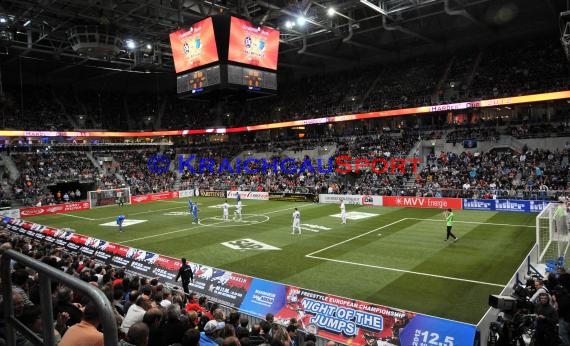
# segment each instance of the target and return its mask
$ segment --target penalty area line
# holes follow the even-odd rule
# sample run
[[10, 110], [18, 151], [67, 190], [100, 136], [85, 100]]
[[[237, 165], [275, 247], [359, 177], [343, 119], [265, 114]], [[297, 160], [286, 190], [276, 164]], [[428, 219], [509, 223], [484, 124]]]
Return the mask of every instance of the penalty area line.
[[[493, 223], [486, 222], [468, 221], [463, 221], [456, 220], [452, 221], [455, 223], [474, 224], [488, 225], [497, 226], [504, 226], [517, 227], [534, 228], [537, 226], [535, 225], [525, 225], [515, 224]], [[441, 222], [446, 220], [444, 219], [433, 219], [425, 218], [427, 219], [419, 218], [409, 218], [407, 219], [426, 221]]]
[[369, 234], [380, 230], [398, 223], [406, 220], [409, 218], [403, 218], [401, 219], [391, 223], [374, 229], [365, 233], [359, 235], [334, 244], [319, 250], [313, 252], [307, 255], [304, 256], [308, 257], [312, 257], [311, 256], [323, 251], [330, 249], [337, 246], [359, 238]]
[[333, 259], [310, 255], [306, 255], [305, 257], [340, 263], [358, 266], [378, 269], [397, 272], [408, 274], [416, 275], [455, 281], [465, 282], [477, 284], [504, 288], [506, 285], [500, 284], [480, 281], [460, 278], [427, 273], [419, 272], [387, 267], [365, 264], [342, 260]]
[[97, 219], [85, 217], [80, 216], [76, 215], [69, 214], [65, 213], [63, 213], [59, 215], [63, 215], [65, 216], [77, 218], [87, 220], [94, 221], [98, 220]]

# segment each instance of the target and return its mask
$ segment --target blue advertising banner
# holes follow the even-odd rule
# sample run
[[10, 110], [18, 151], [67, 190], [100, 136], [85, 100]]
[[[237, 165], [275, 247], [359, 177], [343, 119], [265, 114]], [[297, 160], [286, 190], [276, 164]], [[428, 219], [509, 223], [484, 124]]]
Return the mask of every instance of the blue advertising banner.
[[519, 212], [533, 212], [537, 213], [542, 211], [551, 201], [543, 200], [517, 200], [499, 199], [495, 200], [489, 199], [462, 199], [462, 209], [467, 210], [496, 211]]
[[530, 201], [526, 200], [495, 200], [495, 210], [498, 211], [523, 212], [530, 212]]
[[277, 314], [286, 304], [286, 289], [285, 285], [277, 283], [256, 278], [255, 277], [252, 281], [247, 293], [239, 309], [245, 312], [264, 319], [267, 313]]
[[531, 200], [529, 201], [530, 205], [530, 212], [540, 212], [547, 207], [547, 206], [550, 202], [551, 201], [537, 200]]
[[432, 345], [445, 346], [473, 345], [476, 329], [474, 325], [467, 324], [424, 315], [417, 314], [404, 328], [400, 334], [401, 345], [420, 346], [428, 346]]
[[491, 211], [495, 211], [495, 200], [483, 199], [463, 199], [463, 204], [462, 206], [464, 210], [472, 210]]

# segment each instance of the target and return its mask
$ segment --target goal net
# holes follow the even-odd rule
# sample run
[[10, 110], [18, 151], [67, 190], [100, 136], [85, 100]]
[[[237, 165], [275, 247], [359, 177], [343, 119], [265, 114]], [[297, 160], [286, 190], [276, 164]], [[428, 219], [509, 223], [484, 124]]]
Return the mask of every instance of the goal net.
[[543, 264], [550, 260], [556, 261], [561, 257], [565, 257], [569, 245], [568, 224], [568, 217], [564, 203], [550, 203], [536, 218], [536, 237], [538, 246], [539, 254], [538, 262]]
[[130, 204], [131, 199], [130, 187], [121, 188], [105, 190], [88, 191], [88, 200], [90, 204], [91, 208], [120, 204]]

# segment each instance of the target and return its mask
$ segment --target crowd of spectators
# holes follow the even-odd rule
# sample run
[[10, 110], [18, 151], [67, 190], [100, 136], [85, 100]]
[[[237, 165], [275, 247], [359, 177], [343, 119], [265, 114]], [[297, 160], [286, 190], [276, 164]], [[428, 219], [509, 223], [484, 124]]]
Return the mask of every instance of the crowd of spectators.
[[[0, 237], [3, 249], [10, 248], [90, 284], [103, 292], [112, 308], [119, 333], [119, 345], [144, 346], [148, 345], [215, 346], [219, 345], [236, 346], [255, 346], [259, 345], [288, 346], [296, 345], [315, 346], [316, 335], [301, 333], [297, 319], [292, 318], [288, 321], [276, 321], [271, 313], [263, 320], [250, 322], [248, 317], [238, 312], [208, 301], [206, 297], [193, 292], [186, 294], [177, 287], [169, 287], [156, 278], [152, 279], [127, 274], [124, 270], [100, 263], [93, 258], [81, 255], [75, 256], [55, 245], [24, 237], [16, 236], [7, 231], [1, 230]], [[15, 317], [38, 336], [42, 337], [43, 328], [53, 329], [55, 345], [76, 345], [80, 342], [102, 345], [104, 336], [98, 329], [102, 318], [96, 307], [86, 295], [54, 280], [51, 281], [51, 302], [41, 301], [40, 285], [36, 271], [13, 260], [11, 273], [12, 289], [12, 301], [2, 301], [0, 305], [13, 304]], [[47, 326], [41, 322], [42, 311], [41, 305], [52, 303], [54, 326]], [[33, 345], [23, 334], [16, 332], [17, 345]], [[0, 341], [6, 342], [6, 323], [0, 323]], [[5, 316], [1, 316], [0, 321], [5, 322]], [[326, 345], [334, 346], [333, 342]]]
[[555, 199], [564, 194], [569, 187], [570, 178], [568, 167], [568, 149], [558, 149], [554, 150], [540, 149], [531, 150], [525, 147], [521, 153], [510, 150], [493, 150], [486, 152], [463, 152], [459, 154], [442, 152], [438, 154], [434, 153], [428, 156], [427, 164], [416, 177], [414, 184], [410, 191], [416, 195], [423, 196], [476, 198]]
[[49, 187], [62, 182], [76, 181], [83, 182], [94, 182], [98, 175], [98, 172], [94, 165], [84, 153], [78, 153], [74, 151], [66, 152], [58, 152], [42, 151], [44, 152], [22, 153], [18, 153], [11, 156], [19, 172], [19, 176], [16, 181], [12, 184], [14, 198], [22, 201], [24, 205], [30, 206], [39, 204], [46, 205], [66, 201], [65, 197], [67, 194], [67, 201], [75, 199], [70, 195], [72, 191], [74, 195], [76, 190], [59, 192], [59, 198], [49, 190]]
[[[130, 187], [132, 195], [191, 189], [210, 190], [231, 190], [318, 194], [327, 192], [357, 194], [468, 197], [487, 198], [517, 198], [546, 199], [555, 198], [570, 188], [568, 175], [570, 143], [559, 149], [529, 149], [525, 146], [521, 152], [500, 149], [488, 151], [458, 149], [451, 152], [434, 152], [423, 157], [415, 173], [413, 164], [406, 164], [404, 173], [389, 167], [387, 172], [380, 174], [370, 169], [355, 171], [337, 172], [339, 164], [335, 159], [342, 155], [348, 155], [353, 158], [366, 158], [371, 162], [376, 158], [399, 158], [418, 157], [421, 151], [411, 152], [418, 140], [415, 133], [403, 130], [399, 133], [389, 132], [373, 135], [339, 137], [334, 139], [278, 141], [270, 141], [240, 145], [236, 143], [217, 143], [175, 146], [161, 152], [171, 160], [170, 169], [160, 175], [148, 169], [148, 159], [159, 152], [158, 148], [114, 150], [94, 154], [113, 158], [112, 162], [107, 161], [101, 174], [84, 152], [30, 153], [14, 153], [12, 156], [20, 172], [19, 178], [14, 182], [12, 195], [29, 206], [59, 203], [78, 199], [76, 189], [61, 191], [47, 188], [61, 181], [93, 181], [92, 190]], [[497, 139], [500, 133], [516, 133], [521, 136], [556, 128], [556, 124], [532, 124], [528, 126], [496, 128], [467, 128], [447, 132], [447, 142], [459, 142], [466, 138]], [[294, 172], [285, 172], [280, 164], [285, 158], [295, 157]], [[277, 170], [266, 164], [264, 172], [262, 162], [243, 164], [247, 158], [265, 159], [269, 163], [277, 161]], [[443, 137], [441, 132], [426, 132], [425, 138]], [[189, 167], [179, 167], [180, 156]], [[311, 162], [302, 170], [303, 162]], [[208, 167], [209, 162], [213, 163], [212, 172]]]

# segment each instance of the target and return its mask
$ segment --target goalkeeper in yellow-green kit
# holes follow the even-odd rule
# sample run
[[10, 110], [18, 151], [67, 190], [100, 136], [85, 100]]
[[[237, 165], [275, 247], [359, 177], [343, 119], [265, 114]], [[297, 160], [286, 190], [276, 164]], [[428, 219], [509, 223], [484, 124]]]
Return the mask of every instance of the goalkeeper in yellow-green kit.
[[450, 236], [451, 237], [456, 241], [459, 239], [452, 233], [452, 231], [454, 216], [452, 209], [448, 209], [445, 214], [446, 225], [447, 231], [447, 235], [445, 241], [449, 240]]

